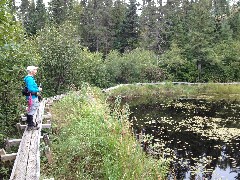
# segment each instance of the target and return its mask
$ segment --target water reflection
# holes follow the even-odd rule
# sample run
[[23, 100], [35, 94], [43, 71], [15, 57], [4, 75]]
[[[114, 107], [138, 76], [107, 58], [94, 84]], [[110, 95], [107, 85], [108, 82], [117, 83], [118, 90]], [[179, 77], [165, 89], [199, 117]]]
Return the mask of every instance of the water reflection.
[[[156, 157], [163, 156], [172, 159], [171, 170], [168, 176], [169, 179], [240, 179], [240, 154], [239, 150], [240, 136], [240, 129], [239, 125], [240, 115], [240, 104], [237, 102], [229, 102], [223, 101], [213, 102], [209, 102], [205, 100], [187, 99], [181, 99], [183, 100], [174, 101], [168, 104], [158, 103], [154, 104], [131, 107], [132, 114], [131, 118], [133, 122], [133, 128], [135, 129], [137, 137], [142, 143], [143, 148], [149, 153]], [[146, 136], [151, 140], [145, 141]]]

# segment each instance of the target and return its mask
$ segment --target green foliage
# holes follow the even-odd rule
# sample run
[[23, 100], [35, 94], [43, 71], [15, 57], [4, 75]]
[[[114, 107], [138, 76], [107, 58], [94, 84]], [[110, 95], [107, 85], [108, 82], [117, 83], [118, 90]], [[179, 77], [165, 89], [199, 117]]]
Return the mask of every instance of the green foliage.
[[[32, 46], [32, 40], [23, 40], [23, 30], [17, 22], [13, 21], [13, 17], [10, 13], [10, 9], [7, 3], [1, 0], [0, 12], [1, 16], [0, 41], [0, 145], [2, 149], [4, 139], [18, 137], [18, 133], [16, 133], [16, 128], [15, 126], [19, 119], [21, 113], [25, 112], [25, 104], [26, 106], [25, 98], [21, 94], [21, 88], [23, 84], [23, 79], [26, 74], [25, 68], [30, 64], [35, 65], [39, 62], [39, 57], [37, 52]], [[9, 179], [9, 174], [11, 171], [12, 163], [0, 163], [0, 177], [4, 179]]]
[[40, 55], [42, 59], [40, 65], [41, 69], [42, 83], [45, 90], [44, 90], [46, 94], [51, 95], [63, 92], [65, 92], [72, 83], [73, 85], [73, 79], [76, 78], [74, 74], [74, 66], [77, 60], [78, 60], [78, 56], [81, 50], [81, 46], [78, 45], [77, 40], [73, 37], [75, 37], [75, 27], [68, 23], [66, 23], [59, 27], [59, 28], [51, 26], [52, 27], [47, 27], [41, 31], [36, 39], [36, 45], [38, 49]]
[[44, 28], [47, 20], [47, 14], [46, 10], [45, 5], [43, 2], [43, 0], [37, 0], [36, 3], [35, 15], [36, 21], [37, 22], [35, 26], [36, 26], [36, 30], [40, 30]]
[[26, 65], [29, 60], [35, 60], [35, 56], [34, 49], [30, 48], [30, 43], [22, 39], [23, 35], [23, 31], [19, 25], [19, 24], [13, 21], [13, 18], [8, 7], [6, 3], [1, 6], [1, 12], [5, 13], [2, 17], [1, 25], [0, 55], [0, 102], [0, 113], [1, 133], [5, 136], [14, 132], [16, 128], [13, 128], [20, 113], [24, 99], [22, 99], [20, 92], [25, 72]]
[[139, 30], [138, 19], [139, 18], [137, 12], [137, 4], [136, 0], [130, 0], [125, 15], [125, 17], [120, 27], [118, 34], [116, 35], [117, 43], [116, 49], [123, 53], [123, 52], [127, 52], [132, 50], [138, 47]]
[[51, 0], [49, 4], [50, 20], [52, 23], [60, 25], [60, 24], [64, 23], [67, 19], [68, 3], [72, 1], [56, 0]]
[[214, 51], [216, 55], [216, 59], [217, 63], [211, 66], [207, 69], [206, 70], [205, 76], [210, 76], [209, 74], [212, 74], [211, 77], [216, 78], [214, 79], [208, 77], [204, 78], [209, 79], [213, 82], [231, 82], [238, 81], [240, 78], [239, 70], [240, 62], [239, 56], [240, 51], [239, 46], [239, 41], [229, 41], [227, 42], [223, 42], [219, 44], [214, 47]]
[[34, 35], [36, 34], [38, 30], [40, 30], [44, 27], [47, 20], [47, 14], [45, 6], [43, 2], [43, 0], [37, 0], [35, 5], [35, 1], [22, 0], [21, 3], [20, 7], [20, 11], [18, 13], [18, 19], [21, 20], [21, 21], [26, 32], [28, 36]]
[[[142, 68], [130, 69], [130, 73], [128, 66], [132, 65], [131, 60], [123, 61], [120, 66], [120, 70], [114, 66], [116, 72], [116, 76], [111, 77], [112, 70], [106, 78], [102, 77], [106, 72], [106, 66], [99, 61], [95, 64], [102, 64], [103, 66], [97, 70], [101, 75], [101, 84], [96, 78], [86, 78], [90, 83], [97, 84], [102, 87], [117, 83], [123, 83], [139, 81], [135, 76], [141, 71], [142, 82], [149, 81], [157, 81], [162, 78], [163, 72], [158, 69], [163, 68], [165, 79], [175, 81], [206, 82], [215, 81], [239, 81], [239, 71], [234, 68], [233, 72], [230, 67], [218, 60], [221, 55], [217, 52], [216, 46], [227, 43], [232, 46], [230, 42], [239, 40], [239, 9], [238, 5], [230, 6], [229, 2], [225, 0], [215, 1], [210, 0], [192, 1], [169, 1], [164, 6], [162, 1], [144, 1], [140, 12], [138, 8], [139, 6], [136, 0], [132, 0], [127, 3], [120, 0], [114, 1], [110, 0], [106, 1], [101, 0], [97, 1], [84, 1], [78, 2], [74, 0], [66, 1], [60, 0], [52, 0], [49, 6], [49, 11], [47, 16], [42, 0], [37, 0], [35, 9], [33, 1], [31, 4], [26, 0], [22, 0], [20, 11], [20, 18], [25, 26], [28, 34], [34, 34], [45, 25], [46, 21], [51, 23], [44, 31], [51, 29], [54, 24], [61, 27], [70, 23], [74, 27], [73, 34], [69, 37], [69, 41], [75, 41], [73, 47], [74, 51], [79, 51], [77, 46], [84, 46], [91, 52], [102, 52], [104, 59], [112, 50], [116, 50], [122, 53], [126, 52], [121, 59], [122, 59], [133, 50], [137, 48], [146, 49], [154, 52], [161, 57], [160, 68], [156, 67], [155, 64], [143, 70], [138, 70]], [[81, 82], [74, 81], [74, 84], [81, 84]], [[156, 74], [161, 74], [161, 76], [156, 77]], [[126, 70], [126, 74], [120, 74]], [[114, 80], [109, 83], [109, 79]], [[236, 66], [239, 63], [234, 62]], [[79, 56], [79, 52], [75, 56]], [[221, 72], [220, 76], [217, 72]], [[107, 81], [103, 83], [103, 79]], [[229, 56], [229, 59], [234, 58]]]
[[[46, 165], [41, 172], [46, 173], [46, 176], [51, 175], [58, 179], [122, 179], [124, 176], [124, 179], [158, 179], [163, 178], [166, 174], [167, 163], [163, 160], [156, 160], [150, 157], [146, 157], [140, 146], [136, 141], [129, 129], [130, 125], [128, 119], [129, 111], [127, 106], [121, 109], [118, 102], [112, 112], [110, 110], [104, 102], [105, 101], [99, 90], [93, 90], [87, 86], [84, 86], [81, 91], [71, 94], [53, 106], [53, 117], [58, 125], [57, 133], [53, 135], [54, 141], [52, 148], [54, 156], [54, 163], [50, 166]], [[64, 106], [64, 111], [62, 110]]]
[[47, 27], [40, 33], [36, 39], [36, 45], [38, 49], [40, 55], [42, 59], [40, 64], [42, 81], [44, 88], [44, 93], [48, 96], [65, 92], [70, 89], [73, 85], [78, 88], [83, 82], [87, 82], [91, 84], [96, 85], [100, 87], [105, 87], [107, 84], [106, 73], [106, 69], [103, 62], [101, 53], [91, 53], [86, 49], [81, 47], [78, 43], [78, 39], [76, 39], [76, 27], [67, 22], [62, 25], [58, 27]]
[[231, 16], [230, 14], [228, 21], [229, 19], [229, 23], [231, 27], [231, 29], [233, 32], [233, 38], [236, 40], [240, 40], [239, 37], [240, 39], [240, 11], [238, 9], [239, 7], [238, 6], [234, 6], [232, 10]]
[[121, 55], [115, 51], [111, 52], [106, 58], [106, 64], [107, 72], [109, 73], [110, 81], [110, 82], [115, 83], [124, 83], [145, 82], [152, 82], [161, 81], [163, 77], [163, 75], [162, 70], [157, 66], [158, 60], [157, 62], [157, 57], [153, 52], [141, 49], [136, 49], [128, 53], [124, 53], [126, 54]]
[[170, 50], [161, 55], [159, 59], [159, 65], [164, 71], [166, 75], [165, 78], [165, 80], [174, 81], [179, 81], [194, 82], [196, 79], [196, 71], [195, 64], [191, 62], [188, 61], [182, 54], [183, 54], [183, 50], [178, 47], [176, 43], [173, 43], [170, 48]]
[[83, 83], [81, 82], [87, 82], [90, 84], [100, 87], [104, 87], [108, 86], [108, 77], [106, 76], [107, 72], [106, 73], [107, 70], [103, 61], [101, 53], [92, 53], [86, 49], [83, 49], [80, 54], [76, 63], [75, 67], [76, 67], [74, 71], [76, 72], [75, 76], [76, 80], [75, 79], [74, 84], [79, 84], [78, 87]]
[[139, 42], [140, 46], [141, 47], [145, 49], [152, 50], [157, 53], [161, 53], [166, 49], [167, 49], [165, 36], [164, 32], [167, 25], [162, 21], [158, 21], [158, 19], [163, 19], [164, 17], [162, 13], [161, 14], [162, 8], [162, 6], [153, 1], [148, 1], [143, 5], [141, 14], [140, 15], [140, 21], [139, 19], [140, 25], [140, 35], [139, 39], [140, 43]]

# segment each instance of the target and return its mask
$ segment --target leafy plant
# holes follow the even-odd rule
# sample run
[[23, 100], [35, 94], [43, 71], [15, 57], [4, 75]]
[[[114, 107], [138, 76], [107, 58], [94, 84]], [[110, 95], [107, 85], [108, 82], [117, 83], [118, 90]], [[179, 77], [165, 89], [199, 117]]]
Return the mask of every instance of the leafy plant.
[[[134, 138], [130, 129], [130, 125], [128, 119], [129, 111], [127, 107], [121, 108], [118, 102], [112, 112], [108, 107], [108, 105], [104, 103], [105, 99], [98, 89], [93, 89], [89, 86], [85, 86], [78, 92], [74, 92], [53, 106], [53, 113], [55, 121], [59, 126], [54, 137], [53, 147], [54, 159], [54, 164], [49, 167], [44, 164], [43, 172], [49, 168], [51, 168], [51, 174], [58, 179], [120, 179], [124, 177], [126, 179], [139, 179], [143, 178], [152, 179], [164, 178], [167, 168], [167, 163], [162, 160], [156, 160], [146, 156], [138, 143]], [[62, 110], [64, 106], [64, 112]]]

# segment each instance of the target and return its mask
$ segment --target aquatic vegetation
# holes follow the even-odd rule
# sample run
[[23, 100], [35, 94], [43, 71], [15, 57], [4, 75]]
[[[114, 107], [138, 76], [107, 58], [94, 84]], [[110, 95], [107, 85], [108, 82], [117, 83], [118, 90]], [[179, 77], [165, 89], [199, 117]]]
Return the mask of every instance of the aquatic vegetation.
[[[240, 130], [239, 120], [240, 118], [240, 104], [236, 102], [220, 101], [215, 101], [215, 102], [204, 99], [181, 99], [165, 103], [161, 102], [153, 104], [146, 104], [134, 106], [131, 106], [133, 126], [136, 132], [142, 136], [140, 140], [146, 147], [145, 148], [147, 152], [155, 157], [163, 157], [171, 160], [171, 167], [174, 172], [169, 172], [169, 178], [179, 177], [180, 179], [188, 177], [212, 177], [216, 178], [222, 176], [232, 177], [232, 175], [238, 176], [237, 174], [232, 172], [230, 176], [230, 171], [239, 172], [240, 162], [239, 156]], [[148, 142], [143, 142], [144, 135], [148, 136]], [[219, 172], [224, 173], [218, 176]]]

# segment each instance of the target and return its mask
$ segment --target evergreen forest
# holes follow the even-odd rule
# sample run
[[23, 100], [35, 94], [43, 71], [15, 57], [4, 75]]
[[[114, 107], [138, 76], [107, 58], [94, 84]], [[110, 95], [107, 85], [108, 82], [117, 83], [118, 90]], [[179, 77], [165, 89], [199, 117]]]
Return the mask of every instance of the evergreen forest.
[[43, 87], [43, 95], [47, 97], [66, 92], [72, 89], [79, 89], [85, 82], [103, 89], [117, 84], [170, 81], [187, 82], [222, 82], [240, 82], [240, 1], [226, 0], [166, 0], [144, 0], [140, 1], [132, 0], [51, 0], [47, 4], [41, 0], [0, 0], [0, 117], [1, 129], [0, 133], [1, 145], [6, 137], [16, 135], [15, 123], [19, 121], [19, 115], [24, 112], [26, 98], [21, 95], [21, 89], [23, 85], [23, 79], [26, 74], [26, 66], [33, 65], [40, 67], [36, 77], [37, 83], [41, 83]]

